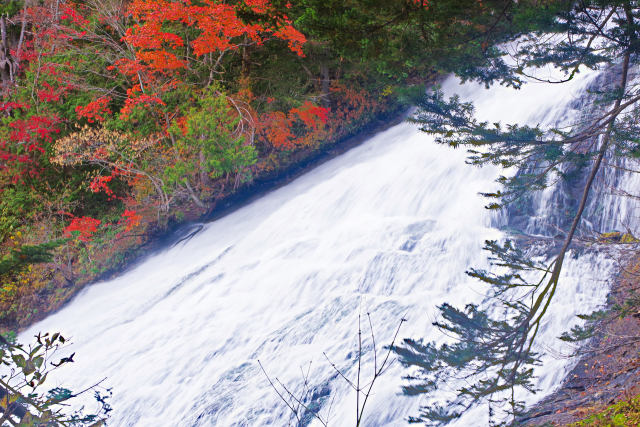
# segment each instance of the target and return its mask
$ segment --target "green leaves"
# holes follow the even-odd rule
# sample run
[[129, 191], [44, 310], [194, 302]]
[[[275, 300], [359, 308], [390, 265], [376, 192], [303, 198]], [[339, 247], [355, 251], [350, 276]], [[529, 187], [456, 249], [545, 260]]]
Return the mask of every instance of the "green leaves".
[[66, 239], [59, 239], [37, 245], [22, 245], [11, 249], [9, 253], [0, 258], [0, 275], [14, 272], [30, 264], [51, 262], [53, 255], [52, 251], [66, 242]]
[[202, 174], [211, 179], [230, 174], [241, 174], [249, 166], [255, 163], [256, 159], [255, 147], [247, 140], [247, 136], [240, 131], [242, 119], [236, 111], [232, 109], [229, 99], [215, 87], [209, 87], [199, 94], [195, 105], [188, 110], [183, 123], [174, 122], [170, 130], [173, 137], [175, 151], [178, 155], [178, 161], [167, 170], [167, 181], [171, 183], [183, 183], [196, 181], [199, 176], [201, 186], [206, 186], [208, 182], [202, 182]]
[[24, 0], [6, 0], [0, 4], [0, 15], [6, 15], [10, 17], [15, 15], [22, 9]]
[[[65, 364], [73, 362], [74, 354], [59, 359], [54, 355], [62, 349], [66, 339], [58, 333], [50, 334], [37, 334], [35, 343], [27, 348], [20, 344], [16, 344], [5, 340], [0, 355], [0, 363], [6, 366], [5, 374], [0, 377], [0, 410], [11, 411], [11, 418], [20, 420], [20, 426], [58, 425], [63, 426], [69, 425], [80, 426], [99, 425], [104, 420], [111, 409], [107, 401], [110, 394], [105, 395], [96, 389], [97, 384], [86, 390], [94, 390], [98, 406], [95, 413], [87, 414], [81, 412], [69, 410], [68, 401], [79, 395], [64, 387], [57, 387], [43, 393], [39, 389], [46, 381], [50, 372]], [[8, 414], [0, 415], [9, 417]]]
[[490, 209], [498, 209], [549, 185], [549, 177], [556, 174], [564, 178], [563, 171], [567, 165], [580, 165], [597, 154], [596, 149], [576, 151], [573, 142], [580, 137], [580, 131], [571, 134], [555, 128], [545, 129], [524, 125], [481, 122], [474, 118], [474, 108], [471, 103], [463, 102], [455, 95], [447, 99], [438, 87], [430, 93], [426, 94], [418, 104], [418, 111], [410, 120], [420, 126], [421, 130], [434, 135], [437, 143], [449, 145], [454, 148], [462, 147], [467, 149], [469, 164], [480, 166], [490, 164], [506, 168], [516, 167], [520, 172], [507, 176], [501, 176], [497, 181], [502, 188], [497, 191], [481, 193], [485, 196], [494, 199], [486, 208]]
[[566, 342], [573, 343], [579, 343], [584, 341], [593, 337], [596, 330], [596, 324], [606, 318], [609, 312], [608, 310], [597, 310], [590, 314], [586, 315], [577, 315], [581, 320], [585, 321], [585, 325], [574, 325], [570, 331], [562, 333], [559, 339]]
[[[425, 344], [420, 340], [405, 339], [403, 344], [394, 349], [403, 365], [411, 368], [411, 374], [405, 377], [409, 384], [403, 387], [404, 394], [413, 395], [436, 392], [445, 382], [450, 386], [459, 386], [456, 398], [441, 405], [422, 407], [420, 416], [412, 417], [410, 421], [433, 425], [446, 424], [456, 419], [468, 408], [479, 401], [488, 399], [497, 406], [508, 405], [512, 413], [517, 414], [523, 409], [523, 404], [504, 392], [515, 386], [534, 391], [533, 372], [530, 366], [538, 363], [538, 355], [533, 352], [519, 353], [523, 332], [520, 326], [528, 314], [526, 308], [517, 304], [511, 306], [506, 320], [497, 320], [492, 317], [490, 309], [482, 309], [475, 305], [469, 304], [462, 310], [445, 303], [439, 307], [443, 319], [433, 324], [454, 340], [451, 344], [438, 345], [434, 343]], [[461, 377], [466, 381], [460, 382]]]
[[640, 423], [640, 396], [636, 396], [630, 399], [616, 403], [593, 415], [579, 422], [572, 424], [571, 427], [602, 426], [608, 426], [619, 427], [637, 425]]

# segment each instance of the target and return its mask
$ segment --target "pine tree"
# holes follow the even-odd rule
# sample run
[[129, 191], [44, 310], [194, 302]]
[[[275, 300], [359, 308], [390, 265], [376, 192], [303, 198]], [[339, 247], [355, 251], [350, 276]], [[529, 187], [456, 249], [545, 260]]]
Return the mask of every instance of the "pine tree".
[[[483, 69], [462, 68], [456, 71], [464, 78], [491, 84], [497, 82], [518, 88], [528, 79], [543, 80], [536, 76], [535, 69], [551, 65], [565, 72], [563, 80], [549, 82], [558, 84], [572, 80], [582, 67], [597, 69], [616, 66], [620, 69], [618, 82], [599, 88], [593, 95], [601, 112], [588, 120], [568, 128], [549, 128], [481, 122], [473, 118], [473, 105], [455, 97], [446, 100], [441, 91], [435, 90], [423, 99], [414, 120], [426, 132], [435, 135], [438, 143], [469, 149], [468, 162], [476, 165], [493, 164], [520, 169], [522, 173], [498, 178], [501, 190], [484, 194], [492, 200], [488, 208], [499, 209], [550, 185], [550, 177], [563, 177], [563, 172], [576, 165], [591, 165], [577, 208], [560, 248], [548, 265], [533, 262], [509, 240], [502, 244], [490, 240], [486, 245], [492, 264], [505, 273], [497, 274], [490, 271], [471, 269], [467, 273], [488, 285], [488, 308], [468, 304], [463, 310], [445, 303], [439, 307], [443, 319], [434, 324], [454, 339], [453, 344], [440, 345], [409, 339], [395, 349], [404, 365], [412, 368], [405, 391], [408, 395], [431, 394], [444, 383], [463, 378], [465, 386], [457, 390], [456, 398], [446, 405], [425, 407], [410, 421], [434, 425], [446, 424], [479, 402], [488, 402], [494, 422], [515, 424], [524, 404], [515, 397], [517, 388], [535, 392], [533, 367], [540, 362], [540, 356], [533, 349], [543, 319], [560, 283], [559, 277], [565, 258], [580, 224], [596, 174], [607, 156], [637, 156], [640, 151], [637, 120], [640, 89], [630, 78], [630, 71], [640, 52], [638, 40], [640, 5], [635, 1], [574, 1], [570, 2], [552, 2], [554, 16], [550, 17], [548, 8], [529, 5], [525, 2], [510, 4], [513, 22], [526, 22], [541, 8], [545, 10], [545, 19], [536, 18], [538, 29], [528, 34], [509, 34], [510, 47], [516, 46], [513, 66], [499, 61]], [[525, 279], [538, 273], [539, 280], [532, 282]]]
[[67, 239], [58, 239], [56, 240], [36, 245], [22, 245], [13, 249], [7, 254], [0, 259], [0, 276], [16, 272], [21, 269], [31, 264], [51, 262], [53, 258], [53, 250], [64, 243]]

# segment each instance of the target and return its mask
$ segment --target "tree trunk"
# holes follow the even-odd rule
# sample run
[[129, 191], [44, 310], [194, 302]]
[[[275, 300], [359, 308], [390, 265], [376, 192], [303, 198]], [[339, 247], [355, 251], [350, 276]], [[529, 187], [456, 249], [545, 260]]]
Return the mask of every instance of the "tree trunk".
[[2, 81], [2, 86], [5, 92], [12, 82], [11, 61], [8, 55], [10, 48], [7, 41], [7, 37], [6, 18], [1, 15], [0, 20], [0, 77]]
[[202, 191], [206, 189], [211, 186], [211, 181], [208, 170], [206, 166], [206, 161], [205, 154], [203, 148], [200, 148], [199, 155], [199, 173], [200, 187]]
[[250, 68], [250, 59], [248, 41], [248, 37], [245, 35], [244, 37], [242, 51], [242, 59], [241, 74], [244, 79], [249, 78]]
[[188, 182], [188, 181], [185, 180], [185, 186], [188, 192], [190, 197], [194, 202], [197, 206], [203, 209], [207, 209], [206, 205], [203, 203], [195, 193], [195, 192]]
[[322, 75], [321, 96], [321, 102], [324, 108], [328, 108], [330, 105], [330, 75], [328, 66], [324, 60], [320, 65], [321, 77]]

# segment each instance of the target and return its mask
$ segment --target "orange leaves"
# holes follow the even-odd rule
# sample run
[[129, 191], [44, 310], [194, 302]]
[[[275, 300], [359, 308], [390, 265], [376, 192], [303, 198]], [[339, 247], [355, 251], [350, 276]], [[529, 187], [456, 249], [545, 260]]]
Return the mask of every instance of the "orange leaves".
[[175, 49], [184, 45], [183, 38], [176, 34], [162, 30], [162, 21], [150, 20], [142, 24], [136, 25], [132, 28], [127, 29], [125, 39], [133, 46], [140, 49], [162, 49], [165, 45], [170, 48]]
[[108, 107], [109, 102], [112, 101], [110, 97], [103, 96], [96, 99], [85, 106], [78, 106], [74, 109], [79, 119], [82, 118], [86, 118], [89, 123], [99, 122], [103, 122], [106, 118], [108, 116], [112, 114], [111, 110]]
[[271, 113], [266, 113], [261, 116], [259, 131], [266, 140], [275, 148], [281, 150], [288, 150], [292, 149], [296, 146], [295, 142], [295, 136], [291, 130], [291, 119], [282, 112], [269, 112]]
[[117, 60], [113, 66], [106, 67], [109, 70], [118, 69], [122, 74], [126, 76], [131, 78], [138, 75], [138, 73], [145, 71], [146, 67], [138, 61], [134, 61], [127, 58], [122, 58]]
[[100, 220], [85, 216], [81, 217], [75, 217], [71, 214], [67, 214], [72, 216], [71, 224], [64, 228], [64, 237], [70, 237], [77, 235], [79, 240], [83, 242], [90, 242], [92, 239], [92, 235], [97, 231], [97, 227], [101, 224], [101, 220]]
[[[136, 105], [148, 106], [162, 105], [163, 94], [170, 90], [166, 84], [167, 80], [183, 79], [185, 74], [200, 68], [205, 65], [215, 72], [221, 68], [222, 53], [235, 51], [248, 43], [259, 45], [271, 39], [280, 39], [287, 43], [289, 49], [303, 57], [302, 47], [306, 41], [305, 36], [294, 28], [289, 18], [280, 12], [271, 4], [271, 0], [241, 0], [231, 3], [221, 0], [203, 0], [196, 2], [189, 0], [132, 0], [129, 6], [129, 12], [138, 23], [127, 30], [122, 40], [132, 48], [135, 58], [121, 58], [113, 66], [130, 79], [131, 83], [149, 95], [135, 95], [130, 93], [121, 112], [121, 118], [127, 118]], [[218, 61], [208, 55], [220, 53]]]
[[237, 15], [236, 10], [233, 6], [225, 4], [217, 4], [213, 1], [206, 1], [204, 6], [191, 8], [196, 27], [202, 31], [199, 36], [192, 42], [194, 52], [197, 56], [201, 56], [211, 52], [237, 49], [240, 37], [246, 35], [252, 40], [260, 42], [259, 34], [262, 28], [259, 24], [248, 24], [242, 21]]
[[292, 26], [288, 19], [285, 23], [275, 30], [273, 34], [277, 37], [287, 42], [288, 44], [288, 48], [299, 56], [303, 57], [304, 55], [302, 47], [306, 42], [306, 37]]
[[165, 103], [158, 97], [137, 92], [138, 91], [128, 90], [129, 97], [126, 99], [124, 107], [120, 110], [120, 120], [127, 120], [137, 106], [143, 106], [148, 108], [153, 106], [160, 105], [165, 105]]
[[[277, 16], [276, 12], [268, 0], [247, 0], [236, 5], [227, 4], [217, 0], [205, 0], [197, 5], [192, 4], [189, 0], [168, 1], [164, 0], [134, 0], [130, 7], [130, 13], [142, 23], [127, 30], [124, 40], [138, 50], [138, 59], [147, 63], [147, 59], [140, 57], [140, 53], [146, 51], [165, 51], [164, 58], [177, 55], [176, 49], [184, 46], [184, 39], [177, 34], [166, 30], [168, 23], [180, 23], [188, 27], [195, 27], [200, 33], [191, 43], [194, 52], [198, 57], [213, 52], [239, 49], [241, 37], [245, 36], [253, 41], [261, 43], [272, 34], [281, 39], [287, 41], [291, 50], [302, 56], [302, 46], [306, 41], [304, 35], [295, 29], [286, 16]], [[240, 7], [247, 7], [256, 14], [266, 16], [265, 22], [246, 22], [237, 14]], [[179, 27], [175, 30], [180, 31]]]
[[335, 107], [332, 116], [332, 123], [337, 123], [344, 127], [351, 124], [362, 120], [369, 115], [374, 114], [382, 109], [383, 105], [377, 100], [364, 90], [356, 90], [340, 85], [334, 83], [331, 91], [333, 94]]
[[162, 50], [156, 50], [154, 51], [144, 51], [137, 53], [138, 60], [142, 61], [156, 71], [162, 72], [181, 69], [186, 67], [186, 62], [181, 60], [173, 53]]
[[[91, 242], [95, 233], [98, 231], [98, 227], [102, 225], [102, 227], [107, 229], [117, 224], [102, 223], [102, 221], [88, 216], [77, 217], [70, 213], [61, 212], [72, 218], [69, 225], [63, 229], [63, 235], [68, 238], [73, 237], [77, 237], [79, 241], [86, 243]], [[123, 227], [121, 232], [118, 235], [129, 232], [140, 225], [142, 217], [137, 211], [125, 209], [118, 222], [117, 225]]]
[[213, 0], [205, 0], [205, 6], [197, 7], [192, 6], [190, 17], [194, 20], [195, 24], [202, 32], [192, 43], [196, 55], [201, 56], [214, 51], [237, 50], [240, 46], [239, 37], [245, 36], [256, 43], [261, 44], [272, 35], [287, 42], [289, 49], [300, 56], [304, 56], [302, 47], [306, 41], [305, 36], [293, 27], [291, 22], [285, 15], [278, 16], [268, 0], [245, 0], [244, 4], [256, 14], [263, 15], [268, 18], [265, 22], [255, 23], [244, 22], [237, 14], [239, 6], [233, 6], [226, 4], [221, 4]]
[[108, 183], [112, 181], [113, 176], [96, 176], [92, 181], [89, 186], [90, 190], [94, 193], [104, 192], [109, 198], [110, 201], [116, 198], [114, 193], [108, 185]]
[[306, 146], [311, 145], [318, 140], [322, 134], [321, 131], [328, 119], [329, 109], [316, 106], [311, 101], [306, 101], [301, 107], [291, 109], [287, 115], [282, 112], [272, 112], [263, 114], [260, 118], [259, 131], [263, 138], [270, 143], [270, 145], [279, 150], [290, 150], [298, 146]]
[[304, 123], [308, 127], [317, 130], [320, 124], [326, 124], [328, 118], [328, 114], [330, 110], [327, 108], [315, 106], [312, 102], [307, 101], [299, 108], [295, 108], [290, 110], [290, 114], [296, 114]]
[[270, 5], [269, 0], [245, 0], [245, 4], [250, 8], [251, 8], [254, 13], [261, 14], [265, 14], [269, 11]]
[[129, 232], [134, 228], [140, 225], [140, 223], [142, 216], [138, 214], [135, 210], [128, 210], [126, 208], [118, 224], [124, 225], [124, 232]]

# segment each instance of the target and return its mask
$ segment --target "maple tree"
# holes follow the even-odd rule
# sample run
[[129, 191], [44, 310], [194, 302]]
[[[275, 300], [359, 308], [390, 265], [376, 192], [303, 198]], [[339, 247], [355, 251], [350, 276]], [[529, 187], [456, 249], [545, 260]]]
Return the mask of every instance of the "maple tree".
[[89, 217], [74, 217], [72, 214], [68, 213], [66, 214], [72, 217], [71, 223], [68, 226], [64, 228], [64, 235], [68, 237], [73, 236], [76, 232], [80, 241], [87, 242], [91, 240], [91, 236], [98, 230], [98, 227], [101, 223], [101, 221], [97, 219]]
[[[223, 59], [247, 44], [261, 45], [273, 38], [286, 42], [289, 49], [303, 57], [302, 47], [306, 40], [303, 34], [295, 29], [286, 14], [280, 13], [266, 0], [248, 0], [232, 3], [210, 0], [195, 3], [184, 0], [134, 0], [129, 7], [129, 12], [137, 23], [127, 30], [123, 40], [135, 52], [133, 58], [123, 56], [114, 66], [133, 83], [128, 91], [122, 118], [126, 118], [136, 106], [152, 107], [166, 105], [162, 98], [163, 94], [176, 89], [189, 73], [193, 74], [196, 82], [205, 79], [207, 87], [213, 82], [223, 64]], [[167, 128], [171, 123], [165, 122]]]
[[[166, 167], [165, 158], [158, 150], [157, 138], [150, 138], [136, 139], [135, 137], [116, 131], [111, 131], [103, 127], [93, 128], [85, 125], [79, 131], [73, 132], [57, 141], [54, 147], [54, 156], [50, 159], [53, 163], [65, 166], [72, 166], [84, 164], [106, 167], [112, 174], [106, 177], [100, 176], [93, 179], [90, 185], [91, 191], [103, 190], [107, 191], [108, 196], [113, 196], [112, 190], [104, 190], [107, 182], [113, 179], [114, 173], [119, 177], [129, 179], [133, 182], [137, 182], [140, 177], [144, 178], [152, 185], [156, 192], [162, 209], [167, 209], [170, 201], [165, 189], [165, 184], [162, 179], [160, 170]], [[148, 164], [144, 165], [146, 153], [151, 150], [157, 157], [158, 162], [155, 168]]]

